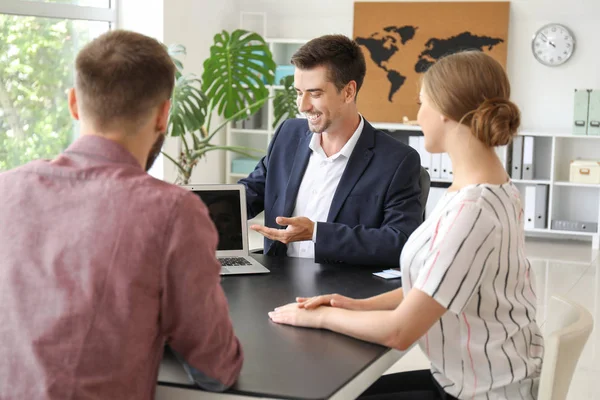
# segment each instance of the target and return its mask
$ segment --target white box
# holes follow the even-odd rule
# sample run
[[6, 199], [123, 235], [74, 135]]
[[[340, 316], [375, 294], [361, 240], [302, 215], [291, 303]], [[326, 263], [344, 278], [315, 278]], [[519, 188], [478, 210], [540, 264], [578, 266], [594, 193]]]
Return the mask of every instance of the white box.
[[588, 160], [573, 160], [570, 165], [570, 182], [578, 183], [591, 184], [600, 184], [600, 161]]

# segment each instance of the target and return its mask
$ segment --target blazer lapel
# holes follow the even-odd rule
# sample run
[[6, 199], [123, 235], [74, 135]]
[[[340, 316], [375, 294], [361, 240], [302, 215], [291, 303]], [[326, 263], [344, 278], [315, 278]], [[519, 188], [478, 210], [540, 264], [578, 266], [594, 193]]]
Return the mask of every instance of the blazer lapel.
[[348, 196], [358, 181], [369, 164], [373, 154], [372, 150], [375, 140], [375, 129], [365, 120], [363, 130], [359, 139], [352, 153], [340, 180], [332, 201], [328, 215], [327, 222], [334, 222]]
[[309, 146], [312, 135], [311, 131], [307, 131], [306, 136], [299, 141], [289, 179], [287, 183], [283, 212], [282, 216], [291, 217], [294, 209], [300, 185], [308, 163], [311, 153]]

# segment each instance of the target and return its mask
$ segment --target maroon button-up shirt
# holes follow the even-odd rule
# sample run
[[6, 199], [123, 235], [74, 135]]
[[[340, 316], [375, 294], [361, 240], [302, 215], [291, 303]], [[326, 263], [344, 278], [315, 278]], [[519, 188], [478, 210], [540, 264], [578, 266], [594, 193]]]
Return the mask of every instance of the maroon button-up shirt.
[[227, 387], [237, 379], [242, 363], [242, 350], [233, 331], [219, 277], [220, 266], [215, 257], [218, 236], [205, 207], [194, 193], [148, 176], [129, 152], [116, 143], [98, 136], [82, 136], [54, 161], [36, 161], [0, 175], [0, 399], [152, 399], [154, 394], [158, 369], [165, 341], [206, 377]]

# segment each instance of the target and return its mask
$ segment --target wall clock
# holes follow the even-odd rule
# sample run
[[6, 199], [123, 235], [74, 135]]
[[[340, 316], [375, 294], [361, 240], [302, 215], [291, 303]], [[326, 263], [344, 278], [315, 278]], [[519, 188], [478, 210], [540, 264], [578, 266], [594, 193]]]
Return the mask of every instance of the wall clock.
[[570, 30], [561, 24], [551, 23], [540, 28], [535, 34], [532, 40], [532, 51], [535, 58], [541, 63], [547, 66], [557, 66], [563, 64], [572, 57], [575, 47], [576, 42], [574, 37]]

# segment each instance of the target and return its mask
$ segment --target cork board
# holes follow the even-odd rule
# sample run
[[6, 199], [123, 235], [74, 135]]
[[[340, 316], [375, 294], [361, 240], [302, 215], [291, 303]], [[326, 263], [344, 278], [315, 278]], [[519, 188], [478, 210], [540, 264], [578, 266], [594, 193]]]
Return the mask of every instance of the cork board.
[[354, 19], [353, 36], [363, 51], [367, 65], [366, 77], [357, 99], [360, 112], [371, 122], [392, 122], [401, 123], [404, 116], [414, 121], [418, 111], [417, 101], [421, 76], [426, 69], [442, 56], [467, 49], [481, 50], [498, 60], [502, 65], [506, 66], [509, 13], [510, 2], [356, 2], [354, 6]]

